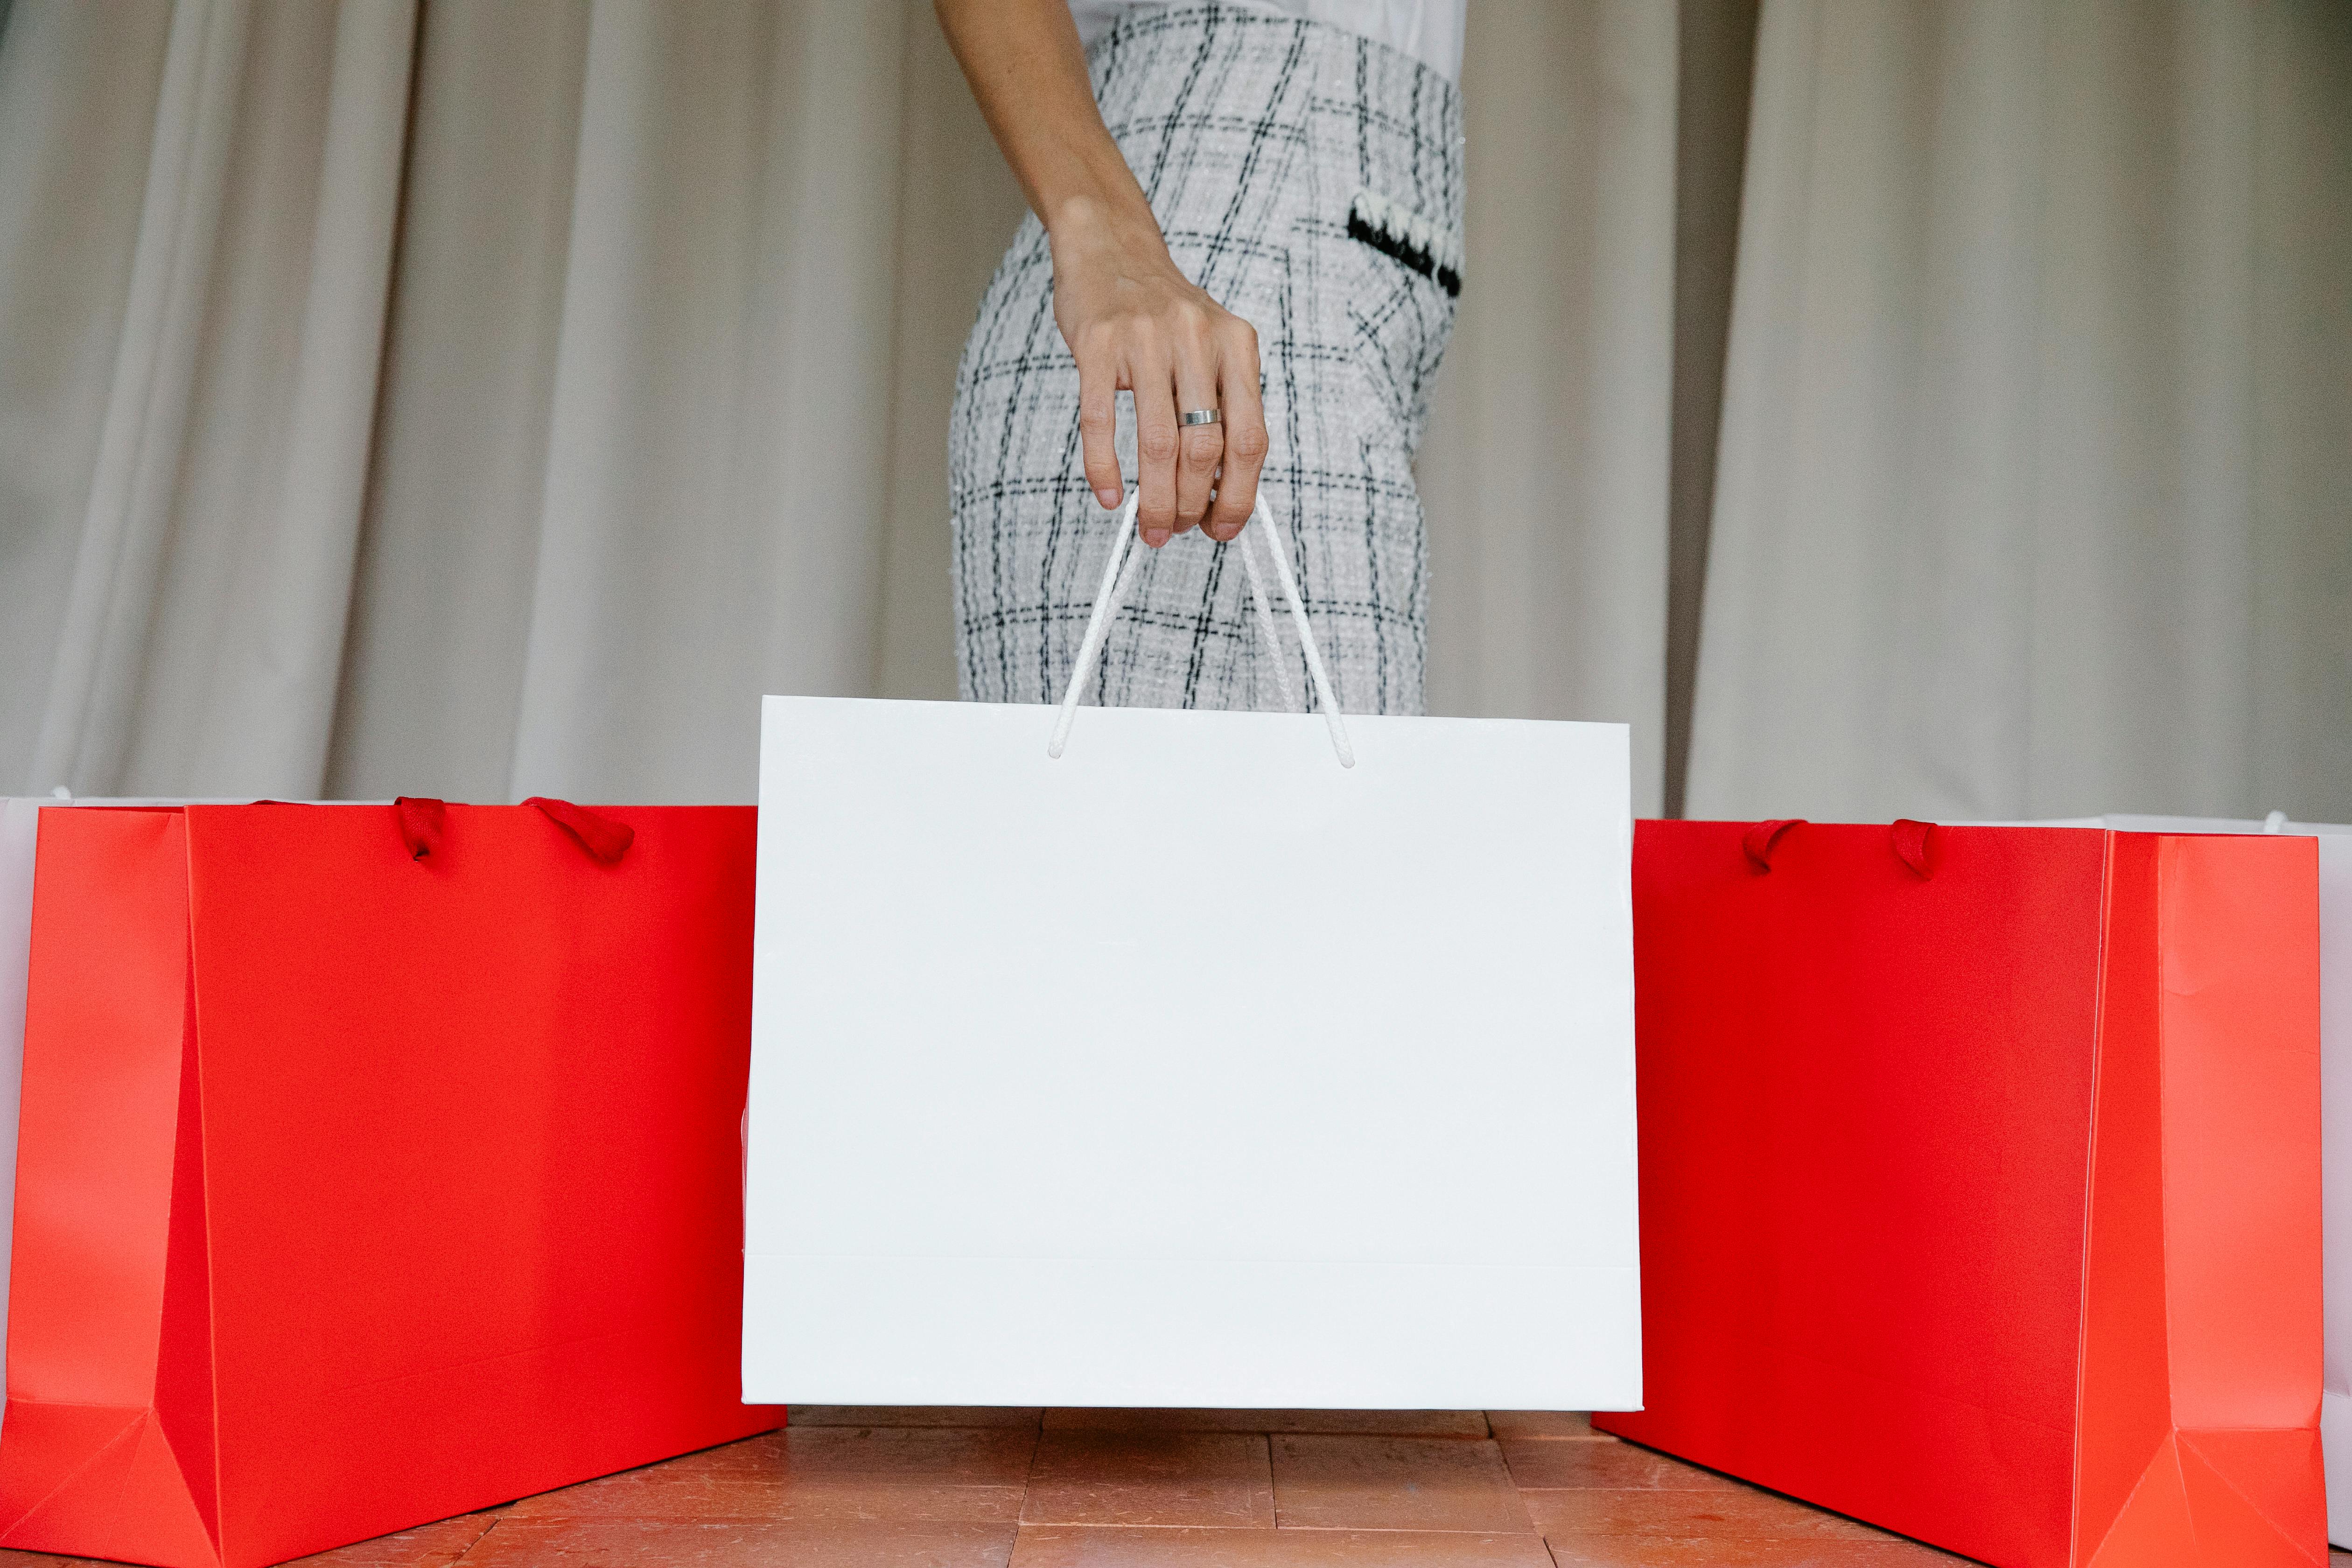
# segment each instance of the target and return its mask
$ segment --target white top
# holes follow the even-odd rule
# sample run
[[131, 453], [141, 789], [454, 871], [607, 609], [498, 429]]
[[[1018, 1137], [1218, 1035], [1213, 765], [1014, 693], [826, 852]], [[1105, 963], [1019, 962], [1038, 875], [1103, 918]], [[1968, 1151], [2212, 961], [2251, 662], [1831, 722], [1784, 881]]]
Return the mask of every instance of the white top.
[[[1363, 36], [1418, 58], [1453, 81], [1459, 82], [1466, 0], [1228, 0], [1242, 8], [1317, 21]], [[1069, 0], [1083, 44], [1089, 47], [1127, 13], [1150, 5], [1167, 5], [1178, 0]]]

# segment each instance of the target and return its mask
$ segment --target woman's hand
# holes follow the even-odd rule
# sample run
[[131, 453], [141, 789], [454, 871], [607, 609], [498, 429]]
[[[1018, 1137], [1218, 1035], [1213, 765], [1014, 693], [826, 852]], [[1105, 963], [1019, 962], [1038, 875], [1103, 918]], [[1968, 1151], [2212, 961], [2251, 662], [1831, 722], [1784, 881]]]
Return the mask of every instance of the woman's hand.
[[[1139, 534], [1153, 548], [1198, 525], [1220, 542], [1235, 538], [1250, 517], [1267, 447], [1255, 331], [1194, 285], [1175, 265], [1146, 199], [1100, 119], [1066, 0], [935, 0], [940, 19], [992, 132], [1048, 234], [1053, 257], [1055, 317], [1079, 371], [1081, 435], [1087, 479], [1105, 509], [1119, 506], [1125, 493], [1114, 446], [1117, 391], [1133, 392], [1137, 429]], [[1180, 425], [1181, 413], [1221, 412], [1222, 424]]]
[[[1069, 202], [1048, 229], [1054, 262], [1054, 307], [1057, 324], [1077, 363], [1080, 380], [1080, 426], [1086, 475], [1102, 506], [1112, 509], [1123, 500], [1122, 479], [1113, 443], [1117, 390], [1132, 392], [1139, 466], [1138, 525], [1142, 541], [1155, 548], [1197, 525], [1222, 543], [1237, 536], [1251, 514], [1268, 442], [1260, 392], [1257, 340], [1252, 325], [1221, 307], [1178, 269], [1147, 206], [1139, 225], [1131, 214], [1114, 216], [1083, 196]], [[1181, 412], [1217, 409], [1222, 423], [1181, 425]]]

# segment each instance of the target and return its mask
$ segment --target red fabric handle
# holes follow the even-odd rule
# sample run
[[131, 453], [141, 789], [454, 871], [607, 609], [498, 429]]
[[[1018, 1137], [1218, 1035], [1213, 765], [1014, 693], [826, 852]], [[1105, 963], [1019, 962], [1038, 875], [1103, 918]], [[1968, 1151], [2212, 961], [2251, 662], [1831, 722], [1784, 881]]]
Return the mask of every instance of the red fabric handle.
[[400, 835], [412, 860], [426, 858], [439, 847], [446, 819], [446, 804], [436, 797], [395, 797], [394, 807]]
[[609, 864], [617, 862], [634, 841], [634, 829], [569, 802], [549, 797], [535, 796], [527, 798], [522, 804], [534, 806], [572, 836], [598, 863]]
[[1924, 880], [1932, 875], [1928, 858], [1928, 843], [1937, 825], [1913, 819], [1897, 819], [1891, 826], [1891, 841], [1895, 853], [1915, 873]]
[[1743, 837], [1743, 849], [1758, 874], [1768, 873], [1771, 870], [1771, 857], [1780, 839], [1791, 828], [1804, 824], [1804, 819], [1778, 819], [1759, 822], [1748, 828]]
[[[593, 858], [604, 865], [617, 862], [634, 841], [635, 829], [566, 801], [534, 795], [521, 804], [535, 807], [569, 834]], [[424, 860], [440, 848], [446, 820], [446, 804], [436, 798], [402, 796], [394, 799], [394, 807], [400, 836], [412, 859]]]

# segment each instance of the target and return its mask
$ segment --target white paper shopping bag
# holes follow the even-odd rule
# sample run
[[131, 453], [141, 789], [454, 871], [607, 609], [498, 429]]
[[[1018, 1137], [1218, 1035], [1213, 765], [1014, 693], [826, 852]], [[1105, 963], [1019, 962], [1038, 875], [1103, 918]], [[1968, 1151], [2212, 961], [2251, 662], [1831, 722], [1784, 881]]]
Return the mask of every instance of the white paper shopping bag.
[[[767, 698], [763, 717], [746, 1238], [745, 1398], [785, 1403], [1232, 1406], [1633, 1408], [1640, 1404], [1627, 731], [1601, 724], [1086, 709], [1062, 720], [1043, 707]], [[1125, 518], [1075, 689], [1118, 597]]]

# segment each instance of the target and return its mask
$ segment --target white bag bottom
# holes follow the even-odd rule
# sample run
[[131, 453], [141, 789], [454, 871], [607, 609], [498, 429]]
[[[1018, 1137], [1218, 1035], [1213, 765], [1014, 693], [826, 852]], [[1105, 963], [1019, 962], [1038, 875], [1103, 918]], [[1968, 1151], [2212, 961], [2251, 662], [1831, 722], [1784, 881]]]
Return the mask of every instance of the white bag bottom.
[[[1195, 1408], [1633, 1409], [1640, 1407], [1638, 1276], [1634, 1268], [1348, 1262], [754, 1257], [746, 1257], [747, 1335], [743, 1373], [747, 1402], [837, 1405], [1096, 1405]], [[941, 1303], [953, 1302], [952, 1332], [941, 1332]]]

